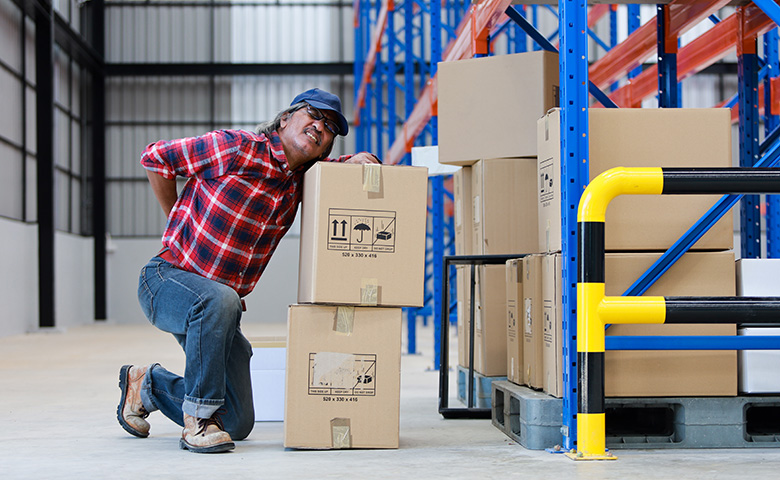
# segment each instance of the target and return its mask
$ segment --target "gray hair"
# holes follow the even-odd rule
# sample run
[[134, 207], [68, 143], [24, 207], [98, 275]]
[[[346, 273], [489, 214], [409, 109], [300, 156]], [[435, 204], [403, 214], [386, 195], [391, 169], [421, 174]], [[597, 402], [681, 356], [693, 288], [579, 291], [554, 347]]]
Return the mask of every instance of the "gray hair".
[[[273, 120], [261, 123], [256, 126], [255, 131], [258, 134], [264, 134], [270, 138], [271, 133], [278, 130], [281, 126], [282, 120], [286, 120], [288, 118], [295, 112], [306, 107], [308, 104], [305, 102], [299, 102], [279, 112]], [[335, 140], [335, 136], [325, 150], [322, 156], [314, 160], [315, 161], [322, 160], [328, 157], [332, 150]]]

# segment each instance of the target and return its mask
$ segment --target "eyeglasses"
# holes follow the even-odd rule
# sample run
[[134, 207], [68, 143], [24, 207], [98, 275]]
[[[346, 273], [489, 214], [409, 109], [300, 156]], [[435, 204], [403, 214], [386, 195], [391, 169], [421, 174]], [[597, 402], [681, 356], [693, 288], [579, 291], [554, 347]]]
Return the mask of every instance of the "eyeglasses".
[[312, 119], [317, 120], [322, 120], [324, 125], [327, 130], [331, 132], [335, 136], [339, 135], [340, 130], [338, 125], [329, 119], [317, 108], [307, 104], [306, 106], [306, 110], [308, 114]]

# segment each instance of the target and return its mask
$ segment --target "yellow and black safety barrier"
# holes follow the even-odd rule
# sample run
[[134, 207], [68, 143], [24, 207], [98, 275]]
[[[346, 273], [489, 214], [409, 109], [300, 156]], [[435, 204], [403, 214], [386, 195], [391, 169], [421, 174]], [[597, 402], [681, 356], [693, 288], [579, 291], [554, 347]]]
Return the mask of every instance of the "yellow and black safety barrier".
[[578, 213], [577, 344], [578, 382], [577, 449], [568, 455], [575, 459], [589, 460], [617, 458], [606, 452], [604, 382], [605, 326], [609, 324], [718, 323], [780, 323], [780, 298], [728, 297], [671, 297], [651, 296], [631, 297], [625, 296], [605, 297], [605, 218], [608, 205], [617, 195], [634, 194], [725, 194], [780, 193], [780, 169], [764, 168], [683, 169], [679, 168], [614, 168], [603, 173], [590, 182], [580, 201]]

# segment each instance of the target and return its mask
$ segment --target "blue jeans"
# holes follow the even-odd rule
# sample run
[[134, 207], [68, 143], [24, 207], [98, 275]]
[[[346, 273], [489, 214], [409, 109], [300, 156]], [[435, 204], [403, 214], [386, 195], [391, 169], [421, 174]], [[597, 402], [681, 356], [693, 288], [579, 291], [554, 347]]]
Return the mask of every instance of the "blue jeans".
[[160, 410], [163, 414], [183, 427], [183, 413], [200, 418], [209, 418], [219, 410], [225, 429], [235, 441], [246, 438], [255, 424], [250, 372], [251, 345], [240, 330], [242, 306], [240, 297], [233, 289], [225, 285], [175, 267], [160, 257], [154, 257], [142, 268], [139, 280], [138, 295], [142, 310], [151, 323], [161, 330], [172, 334], [184, 350], [186, 360], [184, 377], [172, 373], [155, 363], [146, 375], [141, 393], [143, 404], [148, 411]]

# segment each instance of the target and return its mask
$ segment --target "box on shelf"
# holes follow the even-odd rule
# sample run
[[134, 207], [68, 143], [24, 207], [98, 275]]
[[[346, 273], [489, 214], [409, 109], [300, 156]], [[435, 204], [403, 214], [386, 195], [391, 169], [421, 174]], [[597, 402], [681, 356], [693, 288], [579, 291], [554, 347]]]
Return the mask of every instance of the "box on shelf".
[[561, 254], [550, 254], [544, 256], [542, 266], [542, 287], [543, 309], [542, 315], [543, 323], [542, 329], [543, 339], [543, 391], [551, 395], [559, 398], [563, 396], [563, 382], [562, 340], [563, 336], [561, 316], [563, 311], [562, 302], [562, 265]]
[[286, 337], [254, 337], [249, 339], [253, 353], [250, 363], [250, 369], [255, 417], [255, 421], [284, 421], [286, 348]]
[[400, 364], [402, 309], [395, 308], [308, 305], [292, 305], [289, 311], [288, 328], [287, 375], [284, 432], [284, 446], [290, 448], [317, 449], [367, 448], [397, 448], [399, 436]]
[[[780, 377], [777, 372], [780, 361], [780, 350], [739, 350], [739, 392], [749, 394], [780, 393]], [[774, 327], [746, 327], [738, 329], [738, 336], [780, 336], [780, 328]]]
[[524, 304], [522, 258], [507, 261], [505, 267], [506, 272], [507, 318], [507, 380], [519, 385], [524, 384], [523, 352], [524, 340], [521, 318], [522, 308]]
[[474, 370], [485, 376], [506, 376], [507, 360], [506, 294], [504, 265], [478, 265], [476, 269], [477, 281], [477, 292], [475, 302], [475, 353]]
[[419, 307], [423, 305], [427, 200], [427, 169], [420, 167], [342, 164], [331, 162], [318, 162], [305, 173], [302, 209], [298, 296], [298, 303], [336, 304]]
[[542, 389], [544, 384], [543, 347], [543, 263], [544, 255], [528, 255], [523, 258], [523, 300], [521, 318], [524, 341], [523, 349], [524, 383], [529, 386], [536, 389]]
[[535, 192], [537, 163], [535, 158], [497, 158], [480, 160], [471, 167], [472, 175], [473, 235], [472, 243], [474, 255], [537, 253], [538, 249], [537, 239], [538, 217], [537, 197]]
[[[735, 396], [737, 391], [737, 359], [735, 351], [723, 350], [704, 351], [658, 350], [624, 351], [607, 350], [605, 354], [605, 394], [610, 397], [712, 396]], [[734, 251], [721, 252], [688, 252], [674, 265], [647, 291], [645, 295], [672, 296], [733, 296], [735, 288], [733, 271]], [[660, 257], [661, 253], [607, 253], [605, 261], [605, 294], [612, 296], [619, 296]], [[653, 324], [613, 324], [607, 330], [606, 335], [651, 335], [668, 336], [691, 335], [736, 335], [734, 324]], [[562, 358], [558, 355], [547, 355], [545, 359], [545, 372], [556, 371], [556, 376], [561, 374]], [[561, 318], [559, 313], [552, 320], [554, 330], [559, 332], [560, 339]], [[561, 291], [562, 276], [557, 271], [554, 275], [557, 292]], [[556, 301], [560, 302], [560, 295], [555, 293]], [[562, 352], [561, 347], [555, 347], [555, 352]], [[548, 256], [560, 258], [560, 253]], [[544, 281], [549, 286], [549, 276]]]
[[[777, 367], [780, 363], [780, 350], [742, 350], [738, 352], [739, 364], [739, 392], [751, 394], [764, 393], [780, 393], [780, 377], [777, 373]], [[780, 259], [738, 259], [736, 264], [737, 294], [741, 296], [762, 297], [780, 297], [780, 284], [777, 280], [780, 276]], [[756, 327], [746, 326], [738, 329], [738, 335], [755, 336], [775, 336], [780, 335], [780, 327]]]
[[[458, 165], [469, 165], [483, 158], [518, 157], [536, 157], [536, 120], [550, 109], [559, 105], [559, 63], [557, 54], [544, 51], [531, 52], [445, 62], [438, 63], [438, 131], [440, 163]], [[479, 88], [479, 94], [473, 94], [475, 88]]]
[[[590, 180], [611, 167], [732, 167], [730, 114], [727, 109], [589, 109], [589, 158]], [[622, 195], [612, 201], [606, 212], [606, 251], [664, 251], [677, 241], [722, 195]], [[539, 251], [553, 252], [561, 250], [560, 141], [560, 109], [554, 109], [538, 121], [538, 158]], [[692, 250], [727, 250], [733, 247], [733, 219], [730, 211], [693, 246]]]
[[[737, 394], [737, 352], [728, 350], [696, 351], [667, 350], [663, 351], [607, 351], [605, 357], [605, 386], [607, 396], [625, 397], [640, 396], [733, 396]], [[733, 296], [735, 292], [734, 251], [719, 252], [687, 252], [644, 294], [667, 296]], [[612, 253], [605, 256], [605, 287], [607, 295], [620, 295], [660, 257], [660, 253]], [[736, 335], [736, 327], [732, 324], [665, 324], [661, 325], [611, 325], [606, 335]]]

